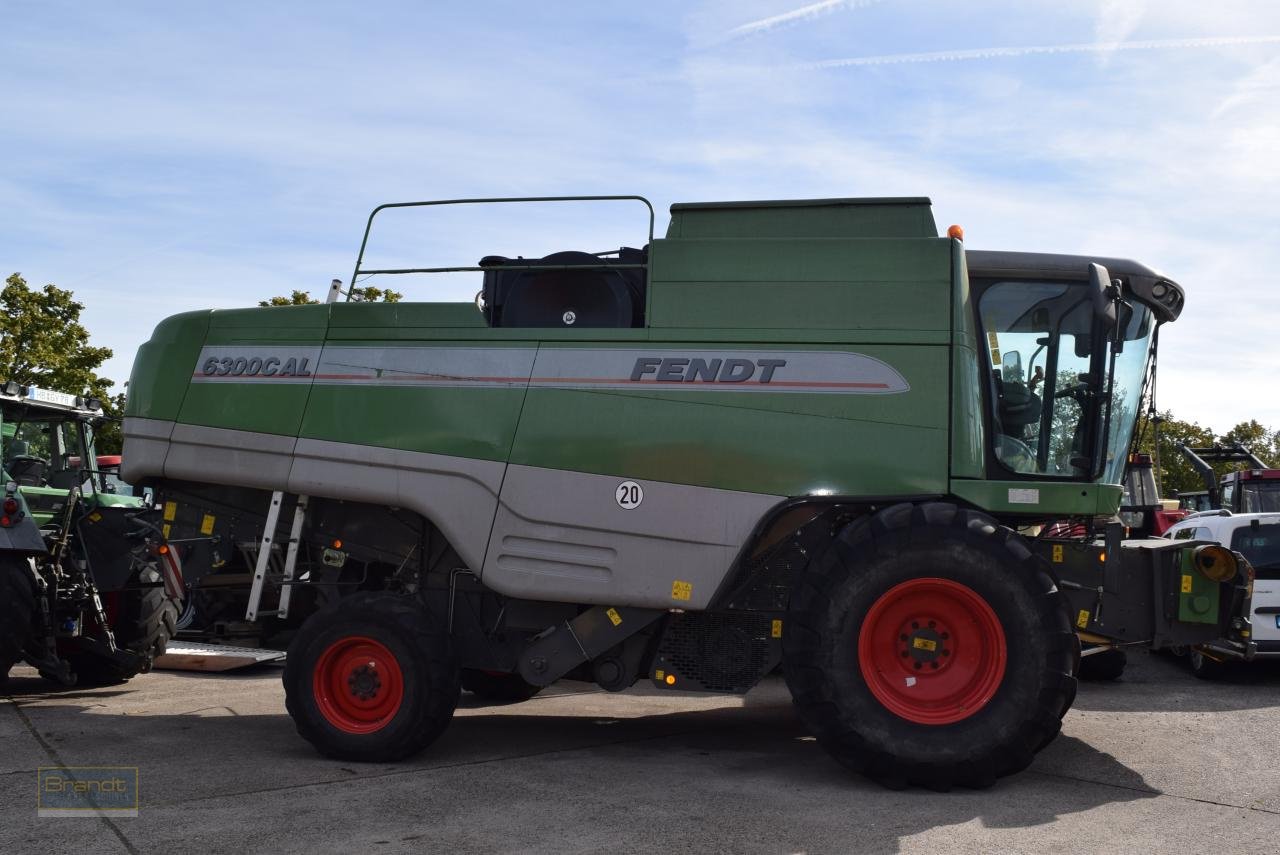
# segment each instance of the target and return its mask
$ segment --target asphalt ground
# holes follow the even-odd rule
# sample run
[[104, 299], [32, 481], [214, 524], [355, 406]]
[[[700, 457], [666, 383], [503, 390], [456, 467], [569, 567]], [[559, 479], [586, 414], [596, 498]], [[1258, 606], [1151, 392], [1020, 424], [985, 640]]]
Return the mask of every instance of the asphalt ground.
[[[59, 690], [20, 667], [0, 692], [0, 853], [343, 852], [809, 852], [1275, 852], [1280, 845], [1280, 670], [1257, 666], [1223, 684], [1197, 681], [1178, 661], [1132, 653], [1129, 670], [1118, 683], [1084, 685], [1060, 735], [1026, 771], [983, 791], [889, 791], [843, 771], [807, 736], [792, 711], [784, 685], [774, 677], [744, 698], [662, 694], [646, 686], [611, 695], [584, 684], [564, 683], [523, 704], [485, 708], [468, 693], [445, 736], [417, 759], [401, 764], [353, 764], [324, 759], [297, 735], [284, 709], [278, 666], [225, 676], [156, 672], [112, 688]], [[43, 766], [138, 766], [141, 810], [137, 818], [36, 818], [36, 768]]]

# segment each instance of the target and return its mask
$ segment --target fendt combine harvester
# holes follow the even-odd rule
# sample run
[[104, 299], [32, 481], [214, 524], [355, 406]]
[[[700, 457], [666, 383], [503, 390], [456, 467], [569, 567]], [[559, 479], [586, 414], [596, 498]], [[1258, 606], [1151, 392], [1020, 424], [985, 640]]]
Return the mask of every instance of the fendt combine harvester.
[[1080, 634], [1091, 644], [1195, 645], [1226, 634], [1243, 609], [1248, 569], [1219, 547], [1105, 538], [1051, 540], [1033, 535], [1042, 524], [1113, 516], [1158, 325], [1179, 316], [1183, 289], [1140, 264], [1012, 253], [966, 256], [958, 231], [940, 239], [926, 198], [675, 204], [667, 235], [640, 248], [597, 254], [566, 252], [532, 260], [488, 256], [475, 268], [362, 269], [355, 274], [482, 271], [484, 291], [469, 303], [358, 303], [182, 313], [161, 323], [135, 361], [125, 422], [124, 478], [155, 489], [190, 576], [235, 562], [254, 575], [253, 612], [273, 578], [285, 613], [295, 584], [327, 589], [329, 604], [306, 620], [291, 644], [285, 678], [288, 708], [303, 736], [332, 757], [387, 761], [415, 754], [443, 732], [464, 686], [487, 698], [524, 698], [564, 677], [620, 691], [645, 678], [658, 690], [743, 693], [780, 666], [803, 721], [837, 760], [888, 785], [981, 786], [1023, 768], [1056, 733], [1075, 693]]

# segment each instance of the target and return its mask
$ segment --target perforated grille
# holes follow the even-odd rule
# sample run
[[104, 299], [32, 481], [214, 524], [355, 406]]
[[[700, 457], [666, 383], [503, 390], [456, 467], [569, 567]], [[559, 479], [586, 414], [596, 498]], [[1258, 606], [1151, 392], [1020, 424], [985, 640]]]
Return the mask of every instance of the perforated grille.
[[769, 617], [757, 614], [696, 612], [672, 616], [659, 648], [659, 659], [667, 669], [673, 671], [686, 683], [693, 683], [707, 690], [738, 693], [745, 692], [760, 679], [769, 663], [771, 622]]

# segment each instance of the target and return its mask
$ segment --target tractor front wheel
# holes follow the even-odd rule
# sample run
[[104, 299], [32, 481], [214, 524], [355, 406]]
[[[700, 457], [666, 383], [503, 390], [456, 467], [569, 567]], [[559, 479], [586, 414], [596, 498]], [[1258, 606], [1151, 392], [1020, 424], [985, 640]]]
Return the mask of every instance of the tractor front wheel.
[[387, 592], [358, 593], [316, 613], [305, 622], [290, 645], [283, 677], [287, 707], [299, 733], [325, 755], [344, 760], [382, 762], [401, 760], [419, 753], [442, 733], [452, 717], [460, 696], [460, 671], [449, 636], [436, 625], [428, 611], [413, 599]]
[[37, 606], [30, 572], [27, 565], [27, 559], [7, 555], [0, 558], [0, 685], [6, 680], [9, 670], [24, 657], [24, 649], [28, 643], [35, 621]]
[[783, 645], [785, 675], [800, 717], [835, 760], [892, 788], [916, 785], [943, 790], [955, 786], [984, 787], [1029, 765], [1036, 751], [1055, 737], [1074, 688], [1076, 642], [1063, 598], [1045, 568], [1016, 534], [982, 514], [941, 503], [896, 506], [845, 526], [827, 551], [807, 568], [792, 594]]

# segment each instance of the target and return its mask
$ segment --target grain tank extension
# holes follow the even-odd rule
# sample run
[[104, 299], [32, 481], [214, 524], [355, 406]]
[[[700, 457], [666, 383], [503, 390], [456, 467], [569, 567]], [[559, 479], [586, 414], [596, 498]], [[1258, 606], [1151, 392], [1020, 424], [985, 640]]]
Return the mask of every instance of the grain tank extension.
[[[1220, 637], [1240, 615], [1247, 574], [1230, 556], [1182, 544], [1036, 538], [1039, 524], [1113, 516], [1158, 325], [1179, 316], [1183, 289], [1136, 262], [1016, 253], [967, 253], [960, 238], [939, 237], [927, 198], [674, 204], [665, 238], [648, 238], [608, 254], [567, 251], [531, 260], [504, 246], [475, 264], [476, 303], [358, 303], [190, 312], [164, 320], [137, 355], [125, 421], [124, 478], [154, 488], [189, 577], [235, 567], [287, 610], [295, 588], [321, 606], [294, 637], [285, 676], [288, 706], [301, 734], [331, 757], [390, 761], [420, 751], [445, 728], [463, 686], [486, 698], [521, 699], [564, 677], [618, 691], [644, 678], [659, 690], [743, 693], [780, 665], [803, 720], [840, 763], [890, 785], [981, 786], [1024, 767], [1055, 734], [1074, 694], [1080, 631], [1093, 644], [1193, 645]], [[456, 267], [367, 270], [356, 274], [427, 275]]]

